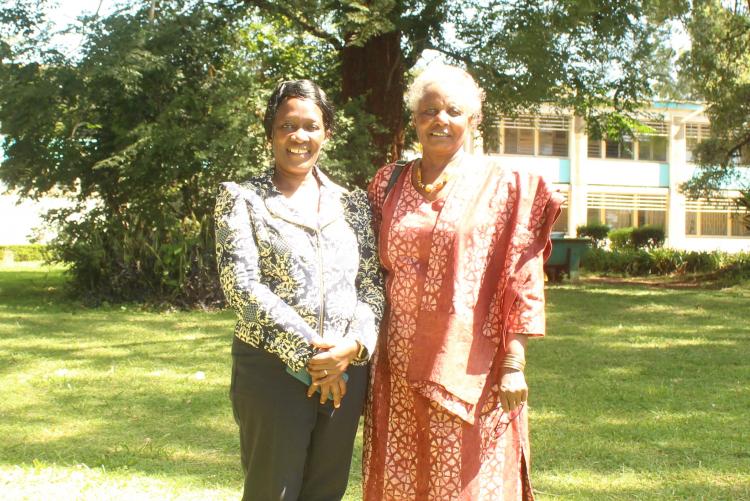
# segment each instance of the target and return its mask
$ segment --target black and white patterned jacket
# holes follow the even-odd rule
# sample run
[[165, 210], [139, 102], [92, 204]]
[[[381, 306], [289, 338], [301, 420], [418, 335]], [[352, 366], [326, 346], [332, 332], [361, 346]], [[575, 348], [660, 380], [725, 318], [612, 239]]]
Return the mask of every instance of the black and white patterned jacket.
[[366, 355], [352, 363], [363, 365], [374, 351], [384, 307], [383, 282], [371, 220], [370, 207], [365, 193], [360, 190], [348, 191], [332, 182], [316, 168], [315, 174], [321, 182], [320, 214], [303, 214], [293, 208], [272, 183], [273, 169], [245, 183], [221, 183], [215, 211], [217, 261], [221, 285], [228, 302], [238, 314], [235, 336], [246, 343], [274, 354], [295, 372], [302, 369], [314, 353], [309, 341], [317, 334], [327, 340], [350, 336], [366, 347]]

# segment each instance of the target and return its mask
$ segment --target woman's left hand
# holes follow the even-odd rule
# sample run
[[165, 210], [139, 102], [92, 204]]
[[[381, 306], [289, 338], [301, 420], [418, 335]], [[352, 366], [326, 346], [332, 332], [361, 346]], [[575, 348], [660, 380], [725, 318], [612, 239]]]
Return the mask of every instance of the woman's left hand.
[[[320, 403], [321, 405], [325, 404], [330, 395], [333, 402], [334, 408], [340, 408], [341, 401], [346, 393], [346, 381], [340, 376], [335, 376], [333, 381], [319, 385], [320, 387]], [[318, 388], [318, 384], [312, 383], [308, 389], [307, 394], [308, 398], [313, 396]]]
[[313, 345], [317, 348], [323, 350], [319, 353], [311, 358], [306, 368], [311, 375], [314, 384], [319, 385], [330, 383], [345, 371], [350, 363], [356, 356], [359, 349], [358, 343], [352, 339], [343, 338], [332, 343], [317, 343]]
[[515, 369], [503, 368], [500, 384], [500, 402], [503, 409], [508, 413], [513, 411], [525, 403], [528, 397], [528, 388], [523, 371]]

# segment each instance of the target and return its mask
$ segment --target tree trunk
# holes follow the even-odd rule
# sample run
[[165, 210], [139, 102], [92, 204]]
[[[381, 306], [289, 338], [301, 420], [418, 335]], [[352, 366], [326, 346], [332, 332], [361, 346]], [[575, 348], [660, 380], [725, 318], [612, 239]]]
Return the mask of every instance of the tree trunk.
[[[342, 96], [344, 100], [365, 95], [365, 111], [376, 116], [385, 133], [373, 131], [373, 145], [376, 152], [373, 162], [377, 168], [399, 158], [404, 146], [404, 64], [401, 46], [401, 34], [398, 30], [371, 37], [363, 46], [354, 46], [346, 45], [342, 50]], [[367, 180], [357, 180], [357, 184], [363, 185]]]

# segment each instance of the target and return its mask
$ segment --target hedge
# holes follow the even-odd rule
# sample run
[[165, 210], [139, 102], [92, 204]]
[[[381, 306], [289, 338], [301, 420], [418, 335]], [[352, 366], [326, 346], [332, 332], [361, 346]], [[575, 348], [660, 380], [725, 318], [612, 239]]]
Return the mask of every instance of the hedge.
[[586, 270], [597, 273], [612, 273], [636, 276], [655, 275], [664, 275], [674, 273], [708, 273], [717, 272], [728, 274], [735, 278], [750, 278], [750, 252], [742, 252], [733, 254], [717, 251], [683, 251], [667, 248], [645, 249], [637, 249], [627, 248], [609, 251], [602, 249], [591, 249], [584, 255], [581, 265]]
[[609, 232], [608, 236], [611, 248], [615, 250], [623, 250], [635, 247], [632, 244], [631, 238], [634, 228], [632, 227], [625, 227], [623, 228], [614, 229]]
[[46, 246], [39, 244], [29, 244], [25, 245], [10, 245], [0, 246], [0, 257], [4, 257], [7, 251], [13, 252], [12, 253], [14, 261], [40, 261], [46, 259]]
[[593, 246], [598, 248], [602, 247], [611, 229], [607, 224], [599, 223], [590, 223], [585, 225], [581, 225], [576, 228], [577, 236], [583, 238], [589, 238], [593, 241]]

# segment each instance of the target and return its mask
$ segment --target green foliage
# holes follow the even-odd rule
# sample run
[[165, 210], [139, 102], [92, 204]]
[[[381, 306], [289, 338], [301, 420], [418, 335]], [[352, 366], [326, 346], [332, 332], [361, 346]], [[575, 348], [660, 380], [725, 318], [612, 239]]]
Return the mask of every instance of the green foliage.
[[594, 247], [598, 248], [604, 245], [605, 240], [606, 240], [611, 229], [607, 224], [599, 223], [590, 223], [585, 225], [581, 225], [577, 227], [576, 232], [578, 237], [590, 238], [592, 240]]
[[0, 257], [4, 256], [6, 252], [10, 252], [12, 254], [14, 261], [41, 261], [45, 260], [49, 257], [46, 246], [39, 244], [29, 244], [25, 245], [10, 245], [0, 246]]
[[717, 251], [684, 251], [666, 248], [640, 249], [627, 248], [608, 251], [604, 249], [592, 249], [583, 257], [581, 265], [586, 270], [597, 273], [610, 274], [619, 274], [637, 276], [678, 274], [687, 273], [712, 273], [734, 280], [750, 277], [750, 253], [744, 252], [733, 254]]
[[[346, 186], [366, 186], [380, 158], [399, 155], [404, 141], [402, 95], [411, 69], [426, 49], [438, 50], [451, 62], [465, 65], [488, 93], [486, 116], [532, 107], [552, 99], [609, 130], [621, 126], [638, 127], [631, 112], [648, 96], [666, 31], [659, 22], [682, 11], [682, 4], [634, 0], [603, 5], [595, 2], [419, 2], [394, 0], [323, 2], [249, 0], [245, 2], [174, 0], [156, 3], [155, 16], [150, 16], [148, 3], [129, 3], [110, 16], [89, 18], [77, 28], [83, 37], [80, 53], [72, 60], [56, 51], [37, 2], [18, 0], [13, 6], [0, 8], [3, 21], [0, 76], [0, 127], [5, 155], [0, 171], [2, 181], [29, 197], [39, 197], [52, 190], [64, 191], [77, 203], [74, 208], [53, 212], [47, 220], [60, 231], [50, 248], [54, 258], [69, 262], [75, 290], [97, 300], [146, 299], [184, 304], [211, 303], [219, 299], [213, 253], [211, 217], [215, 187], [221, 180], [240, 180], [268, 165], [269, 157], [260, 124], [265, 99], [278, 80], [303, 77], [317, 80], [339, 106], [339, 126], [322, 161], [323, 168]], [[375, 66], [371, 58], [384, 55]], [[602, 104], [612, 111], [601, 114]]]
[[6, 157], [0, 173], [7, 185], [35, 198], [54, 188], [61, 189], [78, 202], [73, 208], [51, 212], [47, 219], [59, 232], [49, 248], [54, 258], [70, 264], [75, 290], [96, 300], [135, 299], [165, 300], [179, 304], [212, 303], [220, 299], [215, 272], [212, 229], [213, 192], [220, 181], [243, 178], [266, 167], [268, 159], [260, 123], [264, 92], [271, 84], [256, 77], [242, 51], [246, 41], [238, 28], [242, 19], [230, 11], [199, 4], [185, 11], [178, 5], [162, 8], [153, 23], [144, 11], [114, 14], [89, 24], [80, 60], [48, 65], [18, 62], [4, 63], [0, 110]]
[[716, 190], [721, 189], [726, 182], [735, 180], [738, 173], [737, 167], [741, 165], [750, 166], [750, 72], [750, 5], [744, 0], [723, 1], [719, 0], [708, 0], [694, 3], [687, 21], [687, 28], [692, 41], [691, 49], [680, 58], [682, 76], [691, 83], [696, 96], [707, 102], [706, 112], [711, 122], [711, 137], [698, 145], [695, 155], [700, 165], [700, 170], [685, 186], [691, 196], [707, 196]]
[[639, 227], [628, 227], [611, 230], [608, 234], [612, 250], [639, 249], [653, 249], [662, 246], [665, 240], [665, 233], [662, 228], [651, 225], [646, 225]]
[[[616, 2], [485, 2], [466, 0], [449, 2], [397, 0], [324, 2], [246, 0], [262, 15], [280, 16], [340, 52], [345, 92], [364, 77], [365, 82], [352, 97], [366, 96], [366, 111], [376, 114], [381, 124], [389, 123], [390, 109], [402, 103], [390, 100], [392, 90], [409, 80], [394, 74], [409, 72], [427, 49], [439, 52], [446, 60], [467, 67], [487, 93], [483, 131], [491, 130], [490, 123], [497, 114], [531, 109], [550, 101], [573, 109], [596, 130], [623, 130], [618, 125], [637, 127], [636, 108], [652, 97], [654, 84], [670, 76], [667, 62], [672, 55], [665, 43], [670, 31], [664, 21], [683, 14], [687, 8], [686, 2], [635, 0]], [[373, 62], [367, 57], [385, 51], [392, 56], [384, 69], [364, 71]], [[385, 150], [401, 149], [404, 138], [402, 125], [397, 125]], [[400, 88], [394, 94], [400, 99], [404, 89]]]
[[745, 228], [750, 229], [750, 190], [745, 190], [740, 192], [740, 196], [737, 198], [736, 202], [738, 207], [742, 212], [742, 220]]
[[728, 260], [727, 264], [723, 266], [722, 273], [735, 280], [740, 281], [750, 280], [750, 252], [745, 252], [733, 256]]
[[683, 272], [686, 268], [686, 254], [683, 252], [678, 250], [667, 248], [656, 248], [649, 251], [653, 258], [653, 274], [664, 275], [676, 272]]
[[609, 232], [608, 235], [612, 248], [619, 250], [629, 248], [633, 248], [631, 237], [634, 227], [626, 227], [624, 228], [614, 229]]
[[652, 249], [663, 246], [665, 239], [665, 232], [663, 228], [651, 225], [646, 225], [634, 228], [630, 235], [631, 242], [634, 247], [640, 249], [645, 248]]
[[366, 186], [376, 170], [373, 160], [374, 152], [371, 146], [372, 130], [377, 130], [379, 126], [374, 116], [364, 111], [360, 98], [348, 102], [337, 110], [336, 117], [336, 131], [322, 152], [320, 163], [328, 174], [339, 183], [350, 188]]

